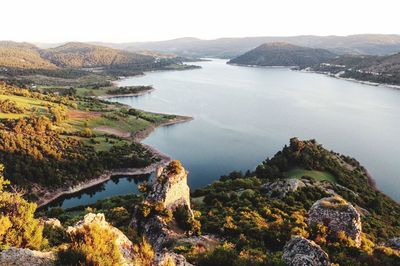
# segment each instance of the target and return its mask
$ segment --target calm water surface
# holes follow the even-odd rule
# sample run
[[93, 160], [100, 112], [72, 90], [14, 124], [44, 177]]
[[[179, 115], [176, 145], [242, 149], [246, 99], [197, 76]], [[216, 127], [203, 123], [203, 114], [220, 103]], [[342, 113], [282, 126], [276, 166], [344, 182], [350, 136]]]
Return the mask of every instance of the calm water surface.
[[116, 98], [114, 100], [149, 111], [187, 115], [195, 118], [191, 122], [159, 128], [143, 142], [151, 145], [177, 159], [181, 160], [184, 166], [190, 173], [188, 183], [193, 188], [203, 186], [232, 171], [252, 169], [264, 159], [272, 156], [286, 144], [293, 135], [305, 139], [314, 138], [328, 148], [356, 158], [370, 171], [380, 189], [395, 199], [400, 201], [400, 90], [370, 86], [328, 77], [318, 74], [296, 72], [283, 68], [253, 68], [227, 65], [224, 60], [214, 60], [210, 62], [201, 62], [202, 69], [183, 71], [153, 72], [140, 77], [129, 78], [121, 81], [119, 86], [138, 85], [153, 85], [157, 90], [145, 96]]

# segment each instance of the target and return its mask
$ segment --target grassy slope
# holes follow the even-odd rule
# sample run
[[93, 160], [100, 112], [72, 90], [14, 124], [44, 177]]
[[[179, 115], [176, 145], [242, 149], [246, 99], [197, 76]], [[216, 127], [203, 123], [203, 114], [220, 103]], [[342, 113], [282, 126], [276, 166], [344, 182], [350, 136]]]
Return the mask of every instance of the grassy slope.
[[303, 168], [296, 167], [284, 173], [284, 175], [290, 178], [296, 178], [298, 179], [304, 176], [312, 177], [314, 179], [318, 181], [326, 180], [332, 182], [336, 182], [336, 180], [335, 176], [330, 173], [326, 171], [308, 170], [307, 170]]
[[[155, 123], [132, 115], [123, 115], [119, 112], [126, 110], [125, 106], [110, 103], [98, 102], [91, 103], [91, 107], [97, 111], [93, 112], [87, 106], [86, 102], [77, 99], [76, 102], [81, 110], [75, 110], [69, 108], [69, 116], [60, 126], [65, 132], [81, 132], [86, 128], [91, 129], [96, 135], [92, 137], [75, 137], [80, 139], [85, 143], [94, 146], [96, 150], [108, 150], [115, 145], [119, 146], [125, 143], [129, 143], [133, 141], [132, 139], [122, 139], [117, 136], [111, 136], [105, 132], [100, 130], [95, 129], [99, 127], [106, 127], [116, 131], [132, 135], [154, 124]], [[4, 100], [8, 99], [14, 101], [18, 107], [24, 107], [26, 111], [22, 114], [0, 113], [0, 119], [16, 119], [28, 116], [32, 114], [34, 109], [39, 114], [45, 115], [51, 117], [47, 106], [55, 106], [58, 104], [48, 101], [26, 97], [13, 95], [4, 95], [0, 94], [0, 100]], [[148, 113], [142, 112], [148, 117], [153, 119], [158, 122], [162, 122], [170, 117], [159, 114]], [[89, 92], [97, 92], [97, 90], [83, 89]]]

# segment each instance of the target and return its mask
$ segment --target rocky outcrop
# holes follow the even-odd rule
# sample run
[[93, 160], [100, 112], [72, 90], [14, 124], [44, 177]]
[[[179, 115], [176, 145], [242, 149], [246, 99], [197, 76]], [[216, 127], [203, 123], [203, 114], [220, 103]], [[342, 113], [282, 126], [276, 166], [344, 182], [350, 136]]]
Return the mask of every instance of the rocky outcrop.
[[78, 230], [87, 225], [95, 223], [102, 228], [107, 230], [113, 233], [116, 237], [116, 244], [118, 247], [122, 256], [121, 255], [120, 261], [121, 265], [132, 265], [132, 261], [134, 260], [134, 252], [133, 254], [134, 247], [133, 243], [118, 229], [110, 225], [105, 219], [104, 214], [100, 213], [97, 214], [89, 213], [84, 216], [83, 220], [77, 222], [72, 228], [71, 226], [67, 228], [67, 233], [74, 234]]
[[289, 178], [291, 179], [281, 179], [273, 182], [269, 182], [262, 185], [262, 189], [266, 190], [267, 196], [272, 197], [272, 196], [280, 198], [285, 198], [288, 193], [297, 191], [297, 190], [301, 188], [306, 187], [306, 185], [302, 180], [293, 178]]
[[160, 167], [157, 171], [156, 179], [152, 186], [152, 188], [146, 200], [152, 202], [161, 202], [166, 209], [174, 209], [178, 206], [182, 205], [186, 205], [190, 210], [190, 190], [187, 184], [187, 173], [181, 165], [179, 161], [172, 161], [168, 166], [164, 168]]
[[292, 266], [329, 266], [330, 264], [328, 254], [318, 245], [314, 242], [303, 237], [299, 236], [293, 236], [290, 241], [288, 241], [284, 247], [283, 254], [282, 258], [287, 265]]
[[[187, 173], [179, 161], [173, 161], [164, 168], [159, 168], [150, 190], [144, 202], [145, 205], [149, 206], [162, 205], [167, 211], [173, 211], [180, 206], [186, 206], [191, 216], [194, 216], [190, 204], [190, 190], [187, 184]], [[190, 265], [183, 256], [170, 252], [164, 248], [167, 244], [181, 237], [187, 237], [181, 232], [177, 232], [169, 227], [163, 216], [157, 215], [150, 215], [144, 218], [140, 213], [140, 208], [136, 208], [131, 226], [145, 236], [154, 249], [156, 254], [155, 259], [155, 265]]]
[[328, 227], [331, 231], [335, 233], [343, 232], [350, 238], [355, 241], [356, 246], [361, 246], [361, 236], [362, 228], [360, 214], [353, 206], [353, 205], [338, 196], [333, 196], [335, 197], [330, 197], [319, 200], [313, 204], [308, 213], [309, 217], [308, 222], [310, 226], [314, 226], [317, 224], [323, 224]]
[[28, 249], [18, 248], [11, 247], [11, 248], [4, 250], [0, 253], [0, 265], [5, 265], [9, 266], [13, 265], [20, 266], [33, 266], [31, 265], [40, 266], [47, 266], [54, 265], [55, 257], [54, 252], [44, 252], [36, 251]]

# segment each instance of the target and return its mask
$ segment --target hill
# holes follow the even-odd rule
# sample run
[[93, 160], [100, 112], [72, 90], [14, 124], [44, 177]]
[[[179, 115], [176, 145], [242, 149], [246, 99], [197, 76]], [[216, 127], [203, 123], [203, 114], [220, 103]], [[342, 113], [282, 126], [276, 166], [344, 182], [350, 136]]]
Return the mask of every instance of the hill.
[[41, 51], [41, 56], [56, 65], [62, 67], [70, 67], [74, 68], [93, 67], [116, 66], [129, 66], [141, 64], [150, 64], [154, 63], [154, 57], [132, 53], [125, 51], [115, 49], [101, 46], [83, 43], [71, 42], [54, 48], [46, 49]]
[[0, 67], [7, 67], [14, 68], [29, 69], [33, 68], [38, 69], [55, 69], [56, 67], [55, 65], [45, 59], [41, 58], [38, 47], [28, 43], [20, 43], [14, 42], [2, 41], [0, 44]]
[[392, 54], [400, 51], [400, 35], [368, 34], [359, 34], [361, 35], [338, 36], [316, 36], [310, 35], [282, 37], [266, 36], [254, 37], [232, 38], [222, 38], [210, 40], [205, 40], [194, 38], [183, 38], [171, 40], [154, 42], [143, 42], [116, 44], [112, 44], [113, 48], [125, 49], [129, 51], [134, 51], [146, 49], [169, 53], [174, 53], [181, 56], [192, 57], [206, 57], [231, 58], [238, 56], [264, 43], [279, 42], [285, 42], [296, 45], [314, 48], [326, 49], [334, 53], [341, 54], [354, 54], [385, 55]]
[[230, 64], [250, 65], [265, 66], [298, 66], [319, 64], [335, 57], [336, 55], [326, 50], [303, 47], [293, 45], [286, 43], [277, 42], [275, 43], [269, 43], [263, 44], [252, 50], [229, 61]]

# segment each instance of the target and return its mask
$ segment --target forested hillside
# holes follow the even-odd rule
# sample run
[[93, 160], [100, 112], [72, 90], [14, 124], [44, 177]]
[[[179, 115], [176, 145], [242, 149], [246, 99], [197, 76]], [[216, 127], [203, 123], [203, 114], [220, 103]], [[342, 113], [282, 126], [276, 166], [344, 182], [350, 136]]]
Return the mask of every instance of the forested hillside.
[[40, 53], [38, 48], [33, 45], [26, 43], [22, 43], [8, 42], [2, 41], [0, 44], [0, 67], [18, 68], [27, 69], [55, 69], [56, 66], [47, 60], [41, 57]]
[[297, 46], [286, 43], [266, 43], [252, 50], [229, 61], [230, 64], [248, 65], [265, 66], [298, 66], [319, 64], [335, 57], [336, 55], [326, 50], [320, 49], [315, 49]]
[[386, 56], [351, 55], [345, 55], [318, 65], [311, 65], [311, 70], [330, 74], [345, 78], [352, 78], [358, 80], [379, 83], [383, 83], [396, 85], [400, 85], [400, 52], [395, 54]]
[[101, 46], [82, 43], [68, 43], [61, 46], [44, 50], [41, 50], [41, 56], [56, 65], [62, 67], [82, 68], [85, 67], [124, 66], [135, 66], [148, 64], [150, 65], [154, 63], [154, 57], [137, 54]]

